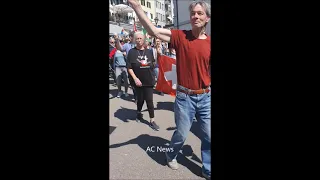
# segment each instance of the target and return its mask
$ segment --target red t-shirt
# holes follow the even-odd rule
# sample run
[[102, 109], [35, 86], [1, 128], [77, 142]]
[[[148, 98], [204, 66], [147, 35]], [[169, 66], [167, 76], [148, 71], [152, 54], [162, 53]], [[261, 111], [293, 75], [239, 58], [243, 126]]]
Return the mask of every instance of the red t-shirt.
[[211, 52], [210, 38], [208, 35], [206, 39], [196, 39], [192, 34], [191, 30], [171, 30], [172, 35], [170, 40], [171, 46], [176, 50], [176, 64], [177, 78], [178, 84], [189, 89], [196, 90], [205, 88], [209, 86], [211, 82], [209, 71], [210, 58]]

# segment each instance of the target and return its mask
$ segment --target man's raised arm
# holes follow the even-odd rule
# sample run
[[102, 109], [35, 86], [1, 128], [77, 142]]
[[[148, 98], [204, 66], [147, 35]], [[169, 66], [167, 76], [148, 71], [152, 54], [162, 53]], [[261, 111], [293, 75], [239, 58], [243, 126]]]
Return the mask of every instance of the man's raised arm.
[[170, 42], [171, 36], [171, 31], [167, 29], [159, 28], [157, 28], [153, 25], [144, 12], [138, 0], [128, 0], [128, 2], [131, 6], [135, 12], [138, 17], [140, 22], [146, 30], [147, 31], [149, 35], [154, 36], [164, 41], [169, 42]]
[[117, 50], [124, 51], [122, 46], [119, 40], [119, 37], [116, 35], [114, 35], [115, 42], [115, 46]]

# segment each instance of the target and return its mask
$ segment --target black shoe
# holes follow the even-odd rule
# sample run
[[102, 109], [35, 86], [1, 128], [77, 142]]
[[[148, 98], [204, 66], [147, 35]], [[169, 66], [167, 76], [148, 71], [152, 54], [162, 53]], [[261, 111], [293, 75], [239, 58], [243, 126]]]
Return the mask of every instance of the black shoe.
[[207, 175], [202, 172], [203, 177], [207, 180], [211, 180], [211, 175]]
[[142, 120], [143, 120], [143, 116], [141, 112], [139, 113], [137, 113], [136, 121], [139, 122]]
[[159, 127], [156, 123], [155, 121], [151, 122], [150, 123], [150, 127], [157, 131], [159, 131]]

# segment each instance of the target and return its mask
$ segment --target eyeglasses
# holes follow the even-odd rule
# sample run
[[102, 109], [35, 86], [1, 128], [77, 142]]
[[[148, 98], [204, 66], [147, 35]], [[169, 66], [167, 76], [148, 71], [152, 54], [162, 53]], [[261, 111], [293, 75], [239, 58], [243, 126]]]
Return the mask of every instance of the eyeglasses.
[[114, 44], [116, 42], [111, 42], [109, 43]]

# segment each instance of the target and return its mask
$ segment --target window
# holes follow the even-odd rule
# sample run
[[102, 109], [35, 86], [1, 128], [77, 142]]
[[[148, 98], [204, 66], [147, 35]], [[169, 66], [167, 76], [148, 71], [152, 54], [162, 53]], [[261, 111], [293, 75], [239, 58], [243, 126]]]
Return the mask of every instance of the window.
[[154, 14], [150, 13], [151, 19], [153, 19], [153, 15]]
[[162, 14], [163, 18], [163, 22], [165, 22], [165, 16], [163, 15]]
[[147, 7], [150, 8], [151, 8], [151, 3], [149, 2], [147, 2]]
[[141, 5], [145, 6], [145, 0], [141, 0]]

